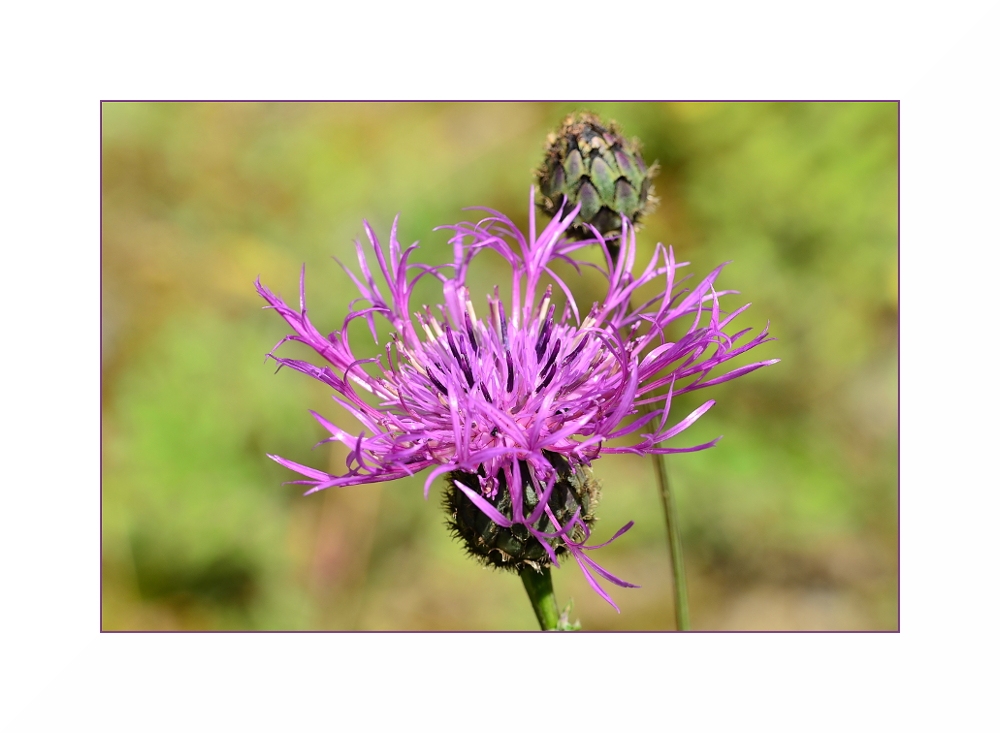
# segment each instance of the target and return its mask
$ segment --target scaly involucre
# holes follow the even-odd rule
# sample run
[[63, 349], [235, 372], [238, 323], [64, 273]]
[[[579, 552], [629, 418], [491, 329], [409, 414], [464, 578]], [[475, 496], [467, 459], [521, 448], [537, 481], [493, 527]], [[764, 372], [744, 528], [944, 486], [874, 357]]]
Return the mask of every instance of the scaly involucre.
[[[453, 470], [479, 475], [479, 485], [457, 487], [493, 521], [506, 528], [521, 523], [541, 541], [556, 565], [551, 535], [533, 527], [545, 514], [595, 590], [612, 603], [590, 571], [618, 585], [632, 586], [607, 572], [586, 555], [589, 530], [577, 517], [560, 527], [547, 502], [559, 475], [546, 454], [560, 454], [574, 470], [608, 453], [663, 454], [704, 450], [719, 440], [681, 449], [661, 446], [687, 428], [715, 404], [710, 399], [678, 423], [667, 426], [672, 397], [733, 379], [778, 360], [757, 362], [709, 379], [713, 369], [767, 340], [767, 328], [742, 345], [736, 345], [752, 328], [728, 335], [726, 329], [749, 305], [727, 314], [720, 309], [718, 296], [736, 292], [713, 289], [722, 265], [692, 289], [674, 293], [677, 268], [672, 249], [657, 243], [652, 260], [639, 275], [633, 273], [636, 255], [635, 231], [623, 217], [623, 235], [610, 246], [594, 229], [594, 239], [574, 242], [563, 236], [579, 209], [560, 214], [536, 237], [532, 189], [527, 239], [504, 215], [485, 208], [491, 215], [479, 222], [441, 228], [453, 230], [454, 264], [434, 266], [409, 263], [417, 244], [401, 251], [394, 221], [387, 253], [365, 221], [371, 251], [356, 242], [360, 279], [345, 267], [363, 297], [353, 301], [341, 329], [325, 336], [307, 318], [303, 266], [298, 312], [257, 281], [258, 292], [296, 331], [279, 342], [298, 341], [312, 347], [327, 363], [320, 365], [269, 355], [281, 364], [314, 377], [334, 389], [333, 399], [365, 428], [354, 436], [312, 411], [331, 438], [348, 446], [347, 472], [338, 476], [276, 456], [269, 457], [307, 478], [292, 483], [311, 485], [310, 493], [331, 487], [387, 481], [431, 468], [425, 482], [425, 497], [434, 479]], [[488, 249], [498, 253], [511, 267], [509, 311], [494, 286], [485, 317], [478, 317], [465, 281], [472, 261]], [[593, 266], [607, 278], [607, 295], [582, 319], [572, 292], [550, 266], [558, 259], [574, 267]], [[375, 339], [375, 315], [388, 319], [394, 331], [383, 358], [357, 359], [350, 349], [347, 330], [351, 320], [365, 318]], [[441, 283], [444, 303], [435, 314], [425, 305], [412, 321], [410, 298], [416, 283], [428, 275]], [[501, 471], [511, 495], [513, 517], [504, 517], [487, 498], [496, 497]], [[636, 308], [631, 304], [635, 290], [655, 280], [663, 284], [662, 292]], [[572, 258], [574, 251], [599, 245], [606, 269]], [[540, 289], [545, 275], [563, 292], [566, 305], [557, 319], [550, 286]], [[668, 341], [666, 327], [685, 316], [693, 320], [680, 340]], [[540, 499], [530, 516], [524, 516], [522, 501], [526, 483]], [[582, 543], [571, 539], [576, 526], [585, 529]], [[627, 445], [609, 448], [608, 440], [628, 438]], [[377, 285], [372, 269], [379, 270], [386, 286]], [[364, 400], [357, 388], [373, 396]]]

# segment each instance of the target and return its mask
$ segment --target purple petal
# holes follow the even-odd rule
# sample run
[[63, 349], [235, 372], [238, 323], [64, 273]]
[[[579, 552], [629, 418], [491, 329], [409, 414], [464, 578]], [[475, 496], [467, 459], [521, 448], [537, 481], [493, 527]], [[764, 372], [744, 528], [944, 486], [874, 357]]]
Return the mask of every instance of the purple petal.
[[499, 525], [505, 527], [511, 527], [514, 523], [502, 515], [498, 510], [479, 494], [473, 491], [456, 479], [454, 483], [476, 506], [494, 522]]

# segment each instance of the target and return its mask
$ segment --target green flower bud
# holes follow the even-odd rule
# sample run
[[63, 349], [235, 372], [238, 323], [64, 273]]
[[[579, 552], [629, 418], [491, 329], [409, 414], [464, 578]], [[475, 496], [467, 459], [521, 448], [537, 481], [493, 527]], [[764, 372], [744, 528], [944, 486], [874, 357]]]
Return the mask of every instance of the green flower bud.
[[[456, 480], [475, 491], [479, 486], [478, 476], [456, 470], [448, 476], [444, 507], [450, 518], [447, 523], [454, 536], [462, 540], [468, 553], [487, 565], [519, 572], [528, 567], [538, 570], [553, 564], [540, 539], [532, 535], [524, 524], [515, 524], [508, 528], [494, 522], [455, 485]], [[559, 473], [549, 501], [549, 506], [561, 528], [571, 522], [579, 508], [581, 520], [590, 528], [596, 520], [594, 512], [600, 497], [599, 483], [594, 479], [589, 469], [579, 466], [571, 472], [569, 464], [561, 455], [546, 452], [546, 456]], [[506, 518], [513, 519], [512, 502], [503, 472], [499, 476], [499, 488], [494, 498], [484, 497]], [[523, 516], [528, 518], [540, 499], [529, 481], [523, 489]], [[552, 533], [556, 530], [548, 516], [544, 513], [532, 526], [541, 532]], [[561, 537], [545, 540], [559, 557], [569, 550]], [[583, 527], [576, 525], [570, 535], [574, 543], [585, 540]], [[521, 462], [521, 476], [528, 476], [527, 464]]]
[[593, 225], [604, 236], [620, 233], [622, 213], [635, 225], [654, 208], [656, 202], [651, 181], [656, 172], [656, 165], [647, 168], [640, 154], [638, 140], [628, 141], [621, 135], [620, 127], [613, 121], [606, 128], [595, 114], [584, 112], [568, 115], [557, 132], [549, 135], [544, 162], [537, 174], [540, 192], [538, 205], [548, 216], [555, 216], [565, 199], [567, 209], [579, 203], [582, 208], [566, 234], [576, 239], [590, 238], [594, 235], [587, 225]]

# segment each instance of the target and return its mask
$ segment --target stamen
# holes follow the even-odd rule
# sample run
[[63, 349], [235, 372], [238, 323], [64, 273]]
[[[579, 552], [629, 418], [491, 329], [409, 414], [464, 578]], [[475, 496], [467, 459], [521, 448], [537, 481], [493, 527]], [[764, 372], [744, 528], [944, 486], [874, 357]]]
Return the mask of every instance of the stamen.
[[546, 388], [553, 378], [555, 373], [555, 368], [551, 372], [537, 388], [536, 387], [535, 393], [537, 394]]
[[554, 303], [549, 306], [547, 318], [543, 323], [538, 343], [536, 345], [536, 358], [540, 360], [544, 354], [551, 334], [551, 330], [555, 308]]
[[448, 391], [440, 381], [428, 370], [427, 375], [432, 382], [439, 390], [442, 394], [447, 395]]
[[506, 349], [509, 345], [507, 327], [507, 323], [504, 306], [502, 301], [498, 300], [497, 302], [499, 307], [499, 315], [501, 327], [502, 341]]
[[499, 334], [501, 329], [500, 325], [499, 296], [498, 289], [495, 285], [493, 297], [486, 296], [487, 298], [492, 317], [494, 332]]
[[565, 366], [575, 359], [583, 349], [589, 340], [590, 333], [585, 333], [579, 343], [573, 351], [562, 360], [561, 366]]
[[552, 286], [550, 283], [547, 287], [545, 294], [539, 305], [538, 314], [540, 315], [546, 312], [550, 302], [552, 290]]
[[461, 354], [458, 359], [460, 368], [465, 376], [470, 388], [472, 387], [475, 381], [468, 360], [464, 354]]
[[452, 330], [449, 323], [445, 323], [446, 334], [447, 340], [451, 351], [456, 360], [460, 359], [459, 352], [455, 344]]
[[536, 394], [546, 387], [549, 383], [554, 375], [555, 371], [555, 362], [561, 346], [561, 339], [557, 339], [554, 345], [549, 359], [541, 373], [542, 382], [536, 390]]
[[424, 308], [424, 315], [428, 326], [432, 329], [434, 336], [431, 336], [432, 340], [443, 337], [444, 333], [440, 327], [440, 325], [437, 320], [433, 315], [430, 309], [430, 307], [425, 305]]
[[474, 332], [472, 320], [468, 312], [465, 312], [465, 319], [466, 331], [472, 347], [474, 354], [478, 356], [478, 344]]
[[435, 336], [431, 330], [429, 324], [425, 318], [420, 312], [415, 314], [417, 318], [418, 322], [426, 334], [429, 342], [435, 340]]
[[469, 292], [467, 286], [464, 290], [464, 296], [466, 308], [467, 313], [469, 314], [473, 322], [476, 322], [476, 315], [473, 304], [469, 298]]

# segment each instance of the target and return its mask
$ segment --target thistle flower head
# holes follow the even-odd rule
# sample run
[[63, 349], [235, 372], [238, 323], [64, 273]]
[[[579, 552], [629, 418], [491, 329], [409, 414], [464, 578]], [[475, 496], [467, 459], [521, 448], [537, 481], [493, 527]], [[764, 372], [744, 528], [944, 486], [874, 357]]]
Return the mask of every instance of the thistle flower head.
[[620, 128], [613, 120], [606, 127], [597, 115], [587, 112], [568, 115], [558, 130], [548, 136], [544, 161], [537, 173], [540, 189], [539, 208], [552, 217], [563, 207], [569, 209], [579, 204], [579, 211], [566, 234], [575, 239], [590, 239], [592, 225], [604, 236], [622, 233], [621, 219], [623, 215], [633, 224], [638, 224], [641, 218], [651, 211], [656, 202], [651, 181], [656, 172], [656, 165], [647, 168], [639, 149], [638, 141], [625, 139]]
[[[298, 311], [257, 281], [258, 292], [295, 330], [277, 345], [291, 339], [309, 345], [323, 360], [318, 364], [270, 355], [279, 363], [322, 381], [334, 391], [333, 397], [363, 428], [356, 436], [312, 412], [331, 438], [348, 447], [346, 472], [338, 476], [274, 456], [269, 457], [302, 475], [310, 493], [326, 488], [392, 480], [427, 470], [425, 497], [436, 477], [447, 476], [452, 526], [470, 550], [498, 565], [516, 568], [558, 565], [559, 554], [571, 553], [594, 590], [614, 605], [594, 576], [633, 588], [591, 560], [589, 540], [597, 491], [589, 471], [595, 459], [611, 453], [672, 453], [703, 450], [717, 442], [679, 448], [662, 446], [690, 426], [714, 404], [710, 399], [678, 423], [668, 424], [672, 397], [732, 379], [778, 360], [757, 362], [712, 378], [713, 369], [767, 340], [767, 328], [738, 346], [751, 329], [727, 334], [733, 319], [749, 306], [725, 314], [714, 286], [721, 266], [693, 288], [675, 293], [678, 267], [672, 250], [657, 244], [653, 258], [639, 274], [633, 273], [637, 253], [633, 227], [622, 217], [618, 257], [612, 257], [610, 243], [592, 228], [593, 240], [575, 242], [564, 235], [581, 208], [562, 211], [536, 236], [532, 188], [529, 234], [525, 236], [502, 214], [489, 210], [482, 222], [451, 225], [454, 262], [433, 267], [409, 262], [417, 244], [402, 250], [393, 225], [386, 250], [365, 222], [369, 247], [357, 243], [359, 276], [347, 270], [360, 292], [340, 330], [323, 335], [306, 315], [303, 267]], [[607, 280], [607, 294], [583, 316], [571, 290], [551, 268], [555, 261], [597, 268]], [[488, 294], [478, 313], [466, 282], [471, 263], [486, 251], [496, 252], [511, 268], [511, 278]], [[374, 317], [386, 318], [394, 331], [382, 357], [361, 360], [352, 353], [346, 329], [354, 319], [365, 318], [375, 338]], [[415, 284], [427, 276], [440, 282], [444, 301], [435, 310], [410, 303]], [[635, 290], [653, 281], [663, 284], [659, 294], [636, 308], [632, 302]], [[596, 244], [603, 253], [604, 268], [575, 259], [574, 253]], [[691, 319], [685, 333], [675, 341], [668, 338], [666, 328], [680, 319]], [[557, 315], [553, 284], [566, 301]], [[626, 445], [608, 446], [612, 439], [625, 439]], [[631, 521], [614, 535], [612, 541], [632, 526]]]

